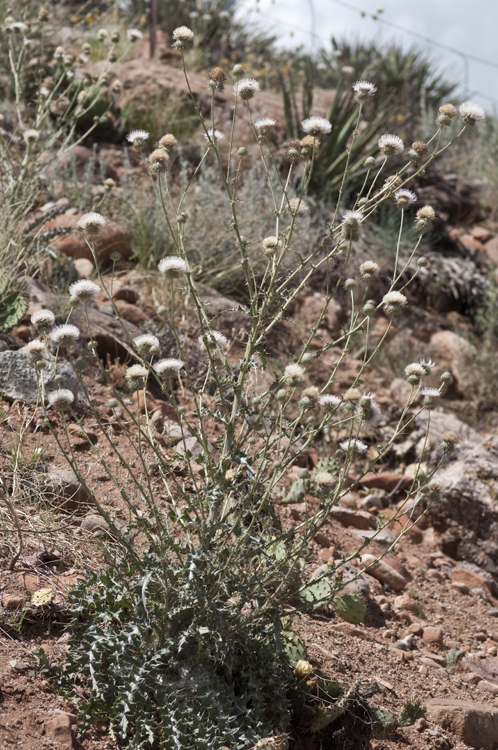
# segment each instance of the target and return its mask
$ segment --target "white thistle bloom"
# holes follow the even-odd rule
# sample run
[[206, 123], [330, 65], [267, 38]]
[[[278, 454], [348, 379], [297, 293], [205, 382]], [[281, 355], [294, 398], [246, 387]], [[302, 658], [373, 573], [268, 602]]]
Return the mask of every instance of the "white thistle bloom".
[[127, 37], [129, 41], [133, 43], [139, 41], [143, 36], [142, 32], [136, 29], [130, 29], [128, 30], [127, 31]]
[[76, 300], [80, 302], [86, 302], [94, 297], [100, 291], [100, 287], [97, 284], [90, 280], [81, 280], [70, 285], [69, 290], [70, 296], [72, 300]]
[[320, 117], [313, 116], [302, 121], [301, 126], [304, 132], [310, 135], [316, 136], [323, 135], [327, 135], [332, 131], [332, 126], [330, 122], [324, 118]]
[[55, 320], [55, 316], [53, 312], [47, 309], [42, 309], [35, 312], [31, 315], [31, 322], [38, 330], [43, 331], [48, 329], [54, 324]]
[[266, 255], [271, 257], [277, 250], [281, 245], [281, 243], [276, 236], [269, 236], [264, 238], [262, 242], [262, 246]]
[[98, 234], [103, 227], [105, 226], [106, 222], [105, 218], [99, 213], [95, 212], [88, 212], [81, 217], [77, 223], [76, 228], [80, 231], [87, 234]]
[[425, 377], [427, 373], [425, 369], [421, 364], [417, 363], [411, 363], [405, 367], [405, 373], [407, 377], [415, 377], [421, 379]]
[[179, 49], [186, 49], [190, 48], [193, 44], [194, 36], [194, 32], [186, 26], [181, 26], [176, 28], [173, 32], [173, 40], [174, 38], [173, 46]]
[[212, 333], [208, 332], [198, 337], [198, 341], [201, 347], [205, 349], [214, 349], [218, 347], [222, 349], [226, 348], [228, 345], [228, 339], [221, 333], [217, 331], [213, 331]]
[[32, 362], [38, 361], [42, 359], [46, 352], [46, 347], [44, 342], [36, 339], [29, 342], [23, 349], [29, 357]]
[[140, 364], [136, 364], [127, 368], [125, 373], [125, 377], [129, 382], [133, 384], [137, 384], [144, 383], [147, 378], [148, 374], [147, 368]]
[[349, 452], [356, 453], [365, 453], [368, 447], [368, 446], [358, 439], [349, 439], [340, 443], [340, 447], [345, 453]]
[[136, 348], [140, 354], [145, 355], [155, 354], [159, 351], [160, 345], [158, 338], [152, 334], [144, 334], [134, 338], [133, 342]]
[[247, 101], [253, 98], [255, 93], [259, 91], [260, 89], [259, 83], [253, 78], [242, 78], [237, 82], [233, 88], [234, 94], [239, 96], [243, 101]]
[[203, 134], [204, 139], [206, 140], [209, 145], [215, 145], [217, 141], [224, 139], [224, 134], [220, 131], [216, 129], [211, 128], [206, 131], [208, 132]]
[[300, 198], [291, 198], [288, 202], [285, 208], [288, 213], [292, 216], [305, 216], [310, 210], [309, 206]]
[[27, 144], [35, 142], [39, 140], [40, 134], [38, 130], [34, 129], [28, 129], [23, 133], [23, 137]]
[[338, 483], [337, 477], [335, 477], [329, 472], [325, 471], [321, 471], [314, 475], [313, 479], [316, 484], [320, 486], [327, 487], [333, 486]]
[[342, 214], [346, 224], [349, 228], [357, 230], [360, 226], [364, 219], [364, 215], [361, 211], [353, 210], [347, 210]]
[[355, 92], [356, 96], [355, 97], [358, 102], [361, 102], [374, 95], [377, 91], [377, 87], [373, 84], [369, 82], [365, 81], [357, 81], [352, 87]]
[[432, 368], [435, 367], [435, 362], [433, 362], [430, 358], [427, 362], [423, 357], [421, 360], [420, 358], [420, 364], [421, 366], [424, 370], [427, 375], [431, 373]]
[[134, 130], [127, 134], [126, 138], [129, 143], [137, 149], [141, 148], [145, 146], [150, 136], [149, 132], [142, 130]]
[[465, 102], [460, 106], [459, 110], [462, 117], [464, 123], [471, 125], [484, 121], [486, 116], [485, 110], [480, 106], [474, 103], [470, 102]]
[[255, 121], [254, 126], [256, 130], [266, 132], [270, 127], [274, 126], [278, 123], [275, 119], [268, 117], [262, 118]]
[[66, 324], [55, 327], [50, 334], [50, 339], [58, 346], [69, 346], [75, 343], [75, 341], [79, 338], [80, 332], [76, 325]]
[[331, 412], [337, 410], [341, 404], [341, 398], [337, 396], [330, 394], [325, 394], [320, 397], [318, 402], [320, 407], [325, 411]]
[[62, 411], [67, 409], [71, 406], [74, 401], [74, 394], [68, 389], [60, 389], [52, 392], [48, 395], [48, 405], [54, 409], [58, 411]]
[[11, 31], [24, 33], [29, 30], [28, 29], [28, 25], [22, 22], [12, 22], [6, 27], [8, 31]]
[[291, 385], [296, 385], [301, 378], [304, 374], [304, 368], [298, 364], [293, 363], [288, 365], [287, 365], [284, 371], [283, 380], [286, 384]]
[[393, 315], [401, 311], [403, 307], [407, 305], [407, 300], [406, 296], [401, 293], [402, 292], [392, 291], [383, 296], [383, 301], [384, 309], [387, 314]]
[[402, 209], [406, 209], [407, 208], [418, 200], [416, 193], [407, 189], [403, 188], [395, 192], [394, 196], [394, 200], [397, 206]]
[[421, 390], [421, 394], [424, 396], [428, 396], [432, 398], [436, 398], [441, 396], [440, 390], [436, 388], [426, 387]]
[[162, 377], [172, 377], [178, 375], [180, 371], [184, 366], [184, 362], [182, 360], [174, 358], [160, 360], [159, 362], [155, 363], [154, 368], [158, 375]]
[[179, 257], [175, 256], [167, 256], [159, 261], [158, 265], [158, 269], [160, 273], [171, 279], [178, 278], [183, 274], [187, 272], [187, 266], [186, 261]]
[[380, 137], [378, 142], [378, 146], [381, 152], [388, 156], [395, 155], [401, 153], [404, 149], [404, 144], [401, 138], [395, 135], [389, 134], [385, 134]]
[[375, 261], [368, 260], [360, 265], [360, 272], [363, 282], [369, 282], [377, 280], [380, 272], [380, 267]]

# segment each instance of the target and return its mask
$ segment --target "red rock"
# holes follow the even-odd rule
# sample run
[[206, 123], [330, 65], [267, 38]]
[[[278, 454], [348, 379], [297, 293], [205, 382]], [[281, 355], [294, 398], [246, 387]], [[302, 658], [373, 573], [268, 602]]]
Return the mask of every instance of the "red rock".
[[485, 692], [490, 693], [494, 695], [498, 695], [498, 684], [492, 683], [482, 680], [477, 683], [477, 688]]
[[429, 626], [424, 629], [422, 639], [423, 637], [424, 642], [428, 644], [442, 646], [443, 644], [443, 632], [440, 628]]
[[60, 748], [64, 748], [64, 750], [72, 750], [73, 746], [73, 742], [71, 728], [71, 721], [68, 714], [60, 713], [52, 717], [52, 718], [45, 722], [45, 729], [46, 733], [51, 739], [57, 743]]
[[449, 330], [444, 330], [437, 332], [430, 337], [431, 348], [437, 353], [439, 361], [446, 360], [455, 379], [456, 385], [459, 393], [465, 394], [477, 385], [477, 376], [475, 364], [477, 353], [475, 346], [459, 335]]
[[454, 589], [458, 591], [462, 594], [467, 596], [470, 592], [469, 586], [466, 584], [462, 582], [458, 581], [453, 581], [451, 585]]
[[324, 533], [320, 531], [316, 533], [314, 537], [314, 541], [319, 545], [324, 548], [330, 548], [331, 546], [331, 541]]
[[489, 581], [485, 577], [478, 574], [479, 573], [472, 572], [462, 568], [456, 567], [450, 574], [450, 578], [455, 582], [466, 585], [469, 589], [476, 588], [483, 588], [491, 595], [493, 595]]
[[81, 278], [89, 279], [94, 270], [94, 265], [92, 261], [86, 258], [76, 258], [74, 261], [74, 266]]
[[485, 243], [485, 251], [491, 261], [498, 264], [498, 235], [496, 235]]
[[376, 562], [376, 556], [369, 554], [364, 554], [361, 559], [363, 565], [367, 568], [366, 572], [378, 580], [382, 583], [387, 585], [394, 590], [397, 591], [404, 589], [409, 582], [393, 568], [383, 560]]
[[493, 232], [485, 228], [480, 226], [475, 226], [477, 227], [473, 227], [470, 233], [473, 237], [483, 243], [485, 243], [495, 236]]
[[402, 595], [394, 598], [394, 606], [395, 610], [400, 611], [408, 611], [418, 616], [420, 613], [420, 603], [415, 599], [407, 595]]
[[484, 251], [484, 247], [483, 242], [477, 239], [470, 234], [463, 234], [459, 238], [466, 248], [477, 250], [481, 252]]
[[388, 492], [392, 492], [395, 488], [400, 491], [411, 485], [413, 480], [410, 478], [395, 472], [386, 471], [377, 473], [369, 472], [363, 477], [360, 482], [361, 486], [386, 490]]
[[498, 708], [485, 704], [462, 700], [437, 698], [427, 701], [426, 705], [428, 718], [445, 730], [457, 735], [468, 745], [476, 750], [493, 750], [498, 743]]
[[127, 321], [137, 326], [149, 321], [148, 315], [140, 308], [123, 300], [116, 300], [115, 305], [119, 314]]
[[318, 554], [319, 558], [325, 562], [327, 562], [331, 559], [334, 560], [337, 556], [337, 549], [332, 546], [332, 547], [321, 549]]
[[[63, 214], [47, 221], [41, 228], [41, 232], [61, 228], [71, 229], [75, 230], [52, 239], [51, 247], [55, 248], [73, 259], [84, 258], [92, 262], [94, 261], [92, 253], [86, 242], [82, 233], [78, 232], [75, 228], [80, 216], [76, 215]], [[126, 258], [130, 256], [132, 251], [131, 244], [131, 237], [126, 227], [109, 221], [94, 238], [96, 258], [100, 262], [108, 261], [110, 256], [114, 252], [119, 252], [122, 257]]]
[[5, 594], [2, 600], [2, 606], [6, 609], [10, 610], [14, 610], [20, 608], [23, 604], [26, 598], [22, 595], [12, 594]]
[[334, 520], [346, 527], [352, 527], [363, 530], [376, 528], [376, 524], [375, 517], [371, 514], [365, 511], [352, 510], [352, 509], [336, 506], [331, 509], [329, 513], [329, 520], [333, 521]]

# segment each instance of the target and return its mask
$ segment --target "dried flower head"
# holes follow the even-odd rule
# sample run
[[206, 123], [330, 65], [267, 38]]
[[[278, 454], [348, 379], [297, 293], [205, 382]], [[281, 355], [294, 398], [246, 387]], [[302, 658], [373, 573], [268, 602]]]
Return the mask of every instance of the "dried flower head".
[[305, 135], [300, 141], [303, 150], [303, 154], [306, 155], [305, 152], [311, 154], [315, 148], [316, 150], [320, 145], [320, 140], [316, 136], [310, 135]]
[[6, 30], [9, 32], [15, 32], [24, 33], [28, 31], [28, 25], [22, 22], [15, 22], [15, 21], [10, 23], [6, 26]]
[[436, 119], [436, 123], [441, 126], [449, 126], [456, 115], [457, 111], [453, 104], [449, 103], [444, 103], [439, 109], [438, 115]]
[[307, 150], [303, 148], [302, 144], [300, 140], [294, 140], [289, 143], [286, 152], [286, 158], [290, 161], [297, 161], [305, 158], [307, 154]]
[[352, 387], [344, 394], [343, 401], [344, 404], [351, 403], [351, 402], [356, 404], [362, 397], [362, 393], [359, 388]]
[[36, 339], [29, 342], [23, 349], [28, 355], [31, 362], [41, 361], [46, 353], [46, 347], [44, 342]]
[[48, 406], [58, 411], [63, 411], [69, 409], [74, 401], [74, 396], [72, 392], [68, 389], [61, 388], [61, 389], [53, 391], [48, 395]]
[[304, 374], [304, 368], [298, 364], [293, 363], [286, 366], [283, 376], [283, 382], [287, 385], [293, 386], [297, 384]]
[[335, 486], [337, 483], [337, 478], [329, 472], [325, 471], [320, 471], [313, 476], [313, 480], [316, 484], [320, 486], [329, 488]]
[[240, 97], [244, 101], [248, 101], [253, 98], [255, 93], [259, 91], [260, 87], [258, 82], [252, 78], [240, 78], [233, 88], [235, 95]]
[[23, 137], [27, 144], [30, 144], [35, 142], [39, 140], [40, 134], [38, 130], [34, 129], [28, 129], [23, 132]]
[[431, 206], [424, 206], [417, 211], [416, 214], [415, 227], [419, 232], [423, 232], [431, 229], [436, 219], [436, 214], [434, 210]]
[[363, 421], [370, 421], [379, 416], [381, 412], [379, 405], [375, 400], [375, 394], [371, 393], [363, 395], [359, 400], [356, 411], [356, 416]]
[[263, 250], [264, 248], [265, 255], [270, 256], [274, 255], [281, 243], [276, 236], [270, 236], [263, 239], [262, 244]]
[[159, 353], [160, 344], [157, 337], [151, 334], [143, 334], [139, 336], [134, 338], [133, 341], [135, 347], [139, 353], [143, 356]]
[[373, 97], [377, 90], [377, 87], [373, 84], [369, 82], [365, 81], [357, 81], [352, 87], [355, 92], [355, 97], [356, 101], [361, 102], [365, 101], [369, 97]]
[[61, 116], [64, 115], [70, 105], [70, 100], [65, 96], [60, 96], [51, 103], [50, 108], [51, 113], [57, 116]]
[[80, 218], [76, 225], [77, 230], [90, 235], [95, 235], [99, 233], [101, 229], [105, 226], [106, 222], [105, 218], [100, 213], [94, 212], [88, 212]]
[[226, 75], [222, 69], [218, 67], [214, 67], [211, 71], [209, 75], [208, 81], [207, 88], [212, 91], [223, 91], [226, 79]]
[[344, 441], [339, 444], [341, 449], [346, 453], [359, 454], [365, 453], [368, 447], [368, 446], [358, 439], [349, 439]]
[[176, 28], [173, 32], [173, 46], [178, 49], [188, 49], [192, 47], [194, 38], [194, 32], [186, 26], [181, 26]]
[[154, 369], [160, 377], [173, 377], [178, 375], [184, 366], [184, 362], [182, 360], [174, 358], [170, 358], [161, 360], [154, 364]]
[[69, 346], [75, 343], [75, 342], [79, 337], [80, 333], [78, 328], [74, 325], [70, 324], [66, 324], [55, 327], [50, 334], [50, 339], [58, 346]]
[[420, 140], [416, 141], [412, 144], [411, 149], [415, 151], [418, 155], [423, 156], [427, 155], [429, 149], [428, 148], [428, 144], [423, 141]]
[[419, 385], [420, 382], [427, 374], [424, 368], [418, 363], [412, 363], [405, 367], [405, 373], [407, 377], [409, 383], [413, 386]]
[[315, 386], [311, 386], [304, 389], [302, 393], [302, 400], [304, 400], [312, 406], [315, 406], [318, 402], [320, 395], [319, 389]]
[[232, 70], [232, 74], [235, 78], [239, 78], [243, 76], [245, 72], [243, 66], [240, 64], [236, 64]]
[[142, 130], [134, 130], [127, 134], [126, 138], [129, 143], [135, 148], [139, 150], [143, 148], [147, 143], [150, 137], [149, 131]]
[[360, 272], [362, 281], [366, 283], [371, 283], [377, 281], [380, 271], [380, 267], [375, 261], [368, 260], [360, 265]]
[[400, 313], [407, 303], [407, 297], [400, 292], [395, 291], [391, 291], [384, 295], [383, 300], [384, 311], [389, 315], [394, 315]]
[[436, 400], [441, 396], [439, 389], [435, 388], [423, 388], [421, 392], [424, 397], [423, 402], [423, 406], [429, 409], [433, 408], [436, 404]]
[[71, 299], [80, 302], [86, 303], [96, 295], [100, 291], [100, 287], [97, 284], [90, 280], [84, 279], [85, 280], [77, 281], [70, 285], [69, 292]]
[[127, 39], [132, 43], [134, 43], [142, 39], [143, 35], [139, 30], [135, 29], [128, 29], [127, 32]]
[[159, 146], [164, 149], [169, 153], [171, 153], [178, 143], [177, 138], [172, 134], [165, 134], [159, 141]]
[[286, 207], [286, 211], [292, 216], [302, 216], [306, 215], [309, 211], [309, 207], [302, 199], [298, 198], [293, 198], [288, 201]]
[[203, 134], [204, 139], [205, 139], [210, 147], [216, 145], [216, 142], [222, 140], [225, 136], [221, 131], [211, 128], [206, 131], [208, 132]]
[[153, 151], [149, 157], [149, 165], [151, 172], [155, 173], [164, 172], [166, 171], [169, 159], [169, 155], [166, 149], [162, 148], [158, 148]]
[[214, 349], [218, 348], [223, 349], [227, 347], [229, 342], [227, 338], [221, 333], [217, 331], [212, 331], [212, 333], [208, 332], [198, 337], [198, 341], [201, 347], [205, 349]]
[[394, 200], [398, 208], [402, 209], [406, 209], [418, 200], [417, 196], [414, 192], [404, 188], [395, 192], [394, 196]]
[[302, 121], [301, 126], [304, 132], [310, 135], [316, 136], [321, 135], [327, 135], [332, 131], [332, 126], [330, 122], [324, 118], [312, 116]]
[[187, 265], [186, 261], [176, 256], [167, 256], [159, 261], [158, 265], [158, 269], [160, 273], [171, 279], [178, 278], [183, 274], [187, 272]]
[[469, 125], [473, 126], [477, 123], [484, 121], [486, 116], [485, 110], [480, 106], [474, 103], [470, 102], [466, 102], [461, 105], [459, 109], [463, 122]]
[[106, 29], [100, 29], [97, 34], [97, 37], [99, 41], [103, 42], [108, 37], [108, 33]]
[[378, 142], [379, 150], [386, 156], [391, 156], [402, 153], [404, 149], [404, 144], [401, 138], [395, 135], [389, 134], [385, 134], [380, 137]]
[[254, 126], [257, 131], [261, 134], [264, 135], [270, 132], [271, 127], [275, 126], [278, 122], [274, 119], [269, 117], [264, 117], [266, 118], [261, 118], [255, 121]]
[[421, 488], [422, 494], [426, 495], [429, 500], [433, 502], [440, 500], [443, 487], [442, 483], [437, 480], [432, 480], [426, 485]]
[[55, 316], [53, 312], [47, 309], [42, 309], [35, 312], [31, 315], [31, 322], [37, 329], [41, 331], [45, 331], [51, 327], [55, 321]]
[[442, 439], [446, 442], [453, 445], [457, 445], [460, 441], [460, 439], [457, 433], [453, 431], [445, 431], [442, 435]]
[[294, 671], [295, 674], [298, 679], [305, 679], [310, 676], [313, 672], [313, 668], [311, 664], [307, 661], [303, 660], [299, 660], [296, 665]]
[[341, 399], [337, 396], [330, 394], [323, 394], [319, 399], [319, 405], [323, 411], [328, 412], [333, 412], [337, 410], [342, 403]]
[[125, 377], [128, 382], [130, 386], [137, 388], [145, 385], [148, 375], [148, 369], [142, 365], [136, 364], [127, 368], [125, 373]]
[[343, 218], [344, 220], [342, 228], [342, 236], [345, 241], [358, 241], [361, 225], [364, 219], [364, 215], [361, 211], [353, 210], [348, 210], [343, 213]]

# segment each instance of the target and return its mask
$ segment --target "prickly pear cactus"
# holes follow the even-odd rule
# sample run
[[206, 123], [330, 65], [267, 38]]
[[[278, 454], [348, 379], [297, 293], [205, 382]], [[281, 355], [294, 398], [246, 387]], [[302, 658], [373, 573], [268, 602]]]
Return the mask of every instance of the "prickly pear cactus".
[[367, 608], [364, 600], [360, 596], [347, 594], [343, 596], [336, 598], [331, 602], [332, 606], [338, 615], [344, 620], [355, 625], [361, 623], [365, 617]]
[[327, 472], [335, 476], [339, 476], [340, 470], [340, 464], [338, 460], [334, 458], [322, 458], [317, 464], [312, 474], [312, 481], [317, 474], [323, 472]]
[[0, 282], [0, 331], [7, 331], [14, 327], [22, 318], [26, 310], [27, 305], [26, 301], [20, 292], [13, 290], [8, 292], [8, 283], [7, 280]]
[[369, 708], [371, 719], [371, 727], [373, 736], [384, 739], [394, 732], [398, 725], [397, 719], [389, 710], [382, 706], [371, 705]]
[[289, 746], [288, 735], [284, 734], [286, 735], [281, 735], [269, 737], [264, 738], [258, 741], [250, 750], [288, 750]]
[[312, 580], [300, 589], [299, 596], [307, 603], [316, 609], [328, 605], [333, 594], [333, 590], [331, 584], [326, 578], [323, 578], [316, 582]]
[[298, 479], [292, 486], [286, 496], [284, 500], [285, 503], [299, 503], [304, 501], [309, 490], [310, 484], [310, 479]]
[[314, 733], [320, 731], [338, 718], [344, 713], [344, 709], [338, 705], [333, 705], [331, 706], [319, 706], [314, 719], [310, 727], [310, 731]]
[[283, 633], [284, 647], [288, 657], [290, 665], [294, 668], [299, 661], [303, 660], [307, 660], [307, 650], [305, 645], [294, 632], [286, 631]]

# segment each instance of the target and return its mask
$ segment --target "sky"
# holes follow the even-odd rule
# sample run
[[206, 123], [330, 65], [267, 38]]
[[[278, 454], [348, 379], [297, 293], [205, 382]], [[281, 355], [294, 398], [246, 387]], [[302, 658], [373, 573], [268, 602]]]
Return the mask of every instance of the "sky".
[[[323, 45], [328, 46], [331, 36], [389, 41], [395, 40], [407, 47], [416, 44], [437, 60], [449, 79], [460, 83], [461, 98], [477, 102], [488, 111], [498, 110], [498, 50], [497, 39], [498, 17], [498, 0], [417, 0], [410, 2], [403, 0], [241, 0], [239, 13], [257, 19], [279, 35], [282, 45], [290, 47], [302, 44], [309, 50]], [[410, 35], [419, 34], [440, 44], [458, 50], [459, 54], [443, 49]], [[472, 56], [485, 59], [495, 66], [488, 65], [473, 59]], [[396, 24], [412, 34], [393, 28], [388, 24]], [[381, 13], [376, 12], [379, 7], [384, 8]], [[371, 18], [376, 13], [377, 20]]]

